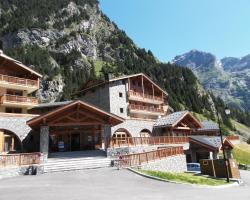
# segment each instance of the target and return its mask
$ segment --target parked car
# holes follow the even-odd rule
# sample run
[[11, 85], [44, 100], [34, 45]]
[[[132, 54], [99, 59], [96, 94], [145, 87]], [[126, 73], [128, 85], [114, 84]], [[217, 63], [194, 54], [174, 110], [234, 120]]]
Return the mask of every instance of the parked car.
[[195, 171], [196, 172], [200, 171], [200, 164], [198, 163], [188, 163], [187, 166], [187, 170], [190, 171]]

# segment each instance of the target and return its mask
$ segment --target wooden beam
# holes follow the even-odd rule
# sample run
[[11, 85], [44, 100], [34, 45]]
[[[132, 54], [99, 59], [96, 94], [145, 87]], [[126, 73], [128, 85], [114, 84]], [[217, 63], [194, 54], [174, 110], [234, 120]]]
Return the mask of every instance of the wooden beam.
[[63, 127], [72, 126], [80, 126], [91, 125], [95, 126], [93, 125], [101, 125], [102, 123], [95, 121], [91, 122], [81, 122], [73, 123], [75, 122], [65, 123], [59, 123], [53, 124], [55, 123], [49, 124], [51, 123], [47, 124], [51, 127], [59, 126]]
[[143, 76], [141, 76], [142, 85], [143, 97], [144, 99], [144, 87]]
[[154, 94], [154, 85], [152, 83], [152, 89], [153, 97], [153, 101], [155, 99]]
[[3, 152], [4, 150], [4, 132], [0, 130], [0, 152]]

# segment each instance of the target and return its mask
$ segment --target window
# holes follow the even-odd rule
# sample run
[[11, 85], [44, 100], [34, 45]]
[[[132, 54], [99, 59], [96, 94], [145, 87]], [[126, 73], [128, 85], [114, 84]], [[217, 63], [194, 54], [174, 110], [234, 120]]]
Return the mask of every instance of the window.
[[120, 113], [123, 113], [124, 111], [124, 109], [122, 108], [120, 108]]
[[123, 93], [119, 92], [119, 97], [123, 97]]

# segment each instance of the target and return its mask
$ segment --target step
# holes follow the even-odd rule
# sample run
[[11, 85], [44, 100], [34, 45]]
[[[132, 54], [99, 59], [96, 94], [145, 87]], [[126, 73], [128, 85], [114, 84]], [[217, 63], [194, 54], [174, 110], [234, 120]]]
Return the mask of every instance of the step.
[[108, 161], [104, 161], [106, 162], [91, 162], [85, 163], [87, 162], [79, 163], [71, 163], [59, 164], [49, 165], [45, 165], [43, 166], [47, 168], [51, 167], [53, 168], [63, 166], [75, 166], [86, 165], [101, 164], [109, 164], [112, 162]]
[[99, 158], [87, 157], [85, 158], [77, 158], [61, 159], [53, 159], [49, 158], [46, 162], [47, 163], [64, 162], [68, 162], [83, 161], [98, 160], [105, 160], [110, 159], [105, 157], [103, 158]]
[[48, 162], [44, 163], [44, 173], [54, 172], [65, 171], [70, 171], [77, 170], [88, 169], [101, 168], [108, 167], [111, 165], [111, 161], [110, 159], [105, 157], [101, 158], [91, 157], [83, 157], [85, 158], [81, 158], [57, 159], [48, 159]]
[[102, 165], [104, 164], [99, 165], [101, 164], [97, 164], [93, 165], [88, 165], [84, 166], [82, 165], [72, 166], [68, 167], [70, 166], [64, 166], [53, 168], [44, 168], [44, 173], [54, 172], [65, 171], [70, 171], [77, 170], [88, 169], [103, 168], [111, 166], [109, 165], [111, 164]]

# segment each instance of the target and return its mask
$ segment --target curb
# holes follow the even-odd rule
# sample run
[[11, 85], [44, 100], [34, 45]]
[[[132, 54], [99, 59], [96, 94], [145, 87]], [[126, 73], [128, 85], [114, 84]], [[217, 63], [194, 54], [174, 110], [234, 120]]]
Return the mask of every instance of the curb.
[[136, 174], [144, 177], [147, 178], [159, 181], [166, 182], [170, 183], [177, 184], [187, 185], [200, 188], [212, 188], [217, 189], [228, 188], [238, 186], [239, 186], [241, 185], [237, 182], [231, 183], [231, 184], [215, 186], [203, 185], [194, 184], [190, 183], [185, 183], [173, 181], [168, 180], [156, 177], [149, 175], [147, 175], [136, 170], [131, 168], [126, 168], [130, 171]]

